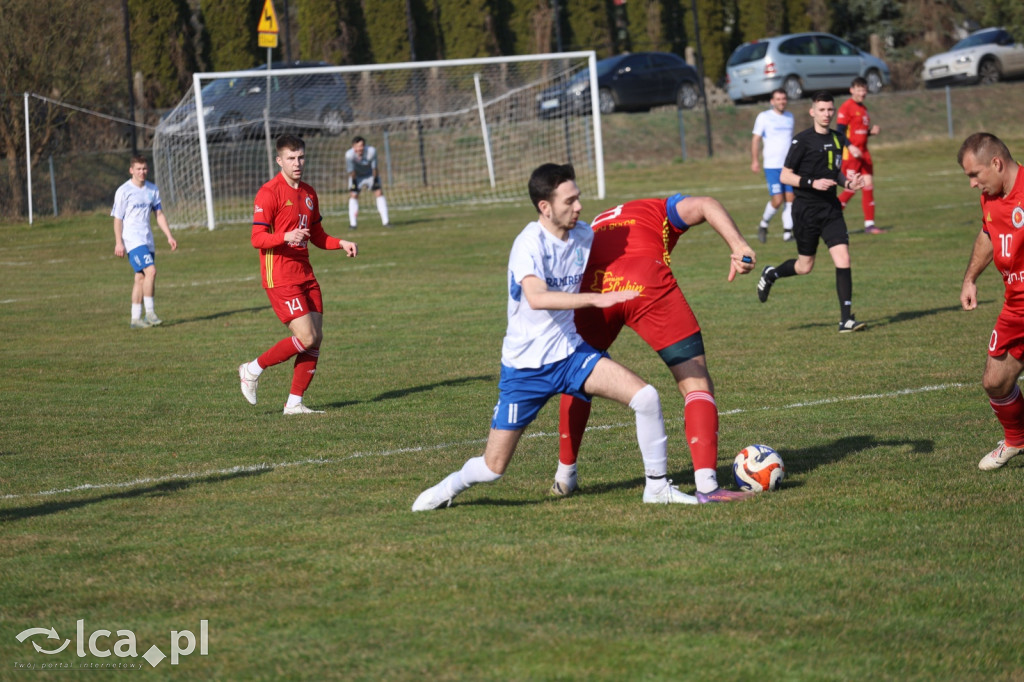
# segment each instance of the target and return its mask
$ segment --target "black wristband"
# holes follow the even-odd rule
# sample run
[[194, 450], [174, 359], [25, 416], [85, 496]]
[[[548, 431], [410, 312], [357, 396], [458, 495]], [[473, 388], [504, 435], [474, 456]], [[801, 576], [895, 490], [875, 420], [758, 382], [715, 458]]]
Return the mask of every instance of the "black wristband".
[[800, 179], [800, 184], [801, 188], [808, 189], [812, 189], [813, 181], [809, 176], [805, 176]]

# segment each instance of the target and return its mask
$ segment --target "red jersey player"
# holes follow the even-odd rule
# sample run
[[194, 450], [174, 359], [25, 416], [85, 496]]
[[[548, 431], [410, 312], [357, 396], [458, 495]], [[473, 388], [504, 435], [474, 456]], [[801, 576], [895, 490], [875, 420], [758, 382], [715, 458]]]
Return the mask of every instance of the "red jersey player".
[[[603, 309], [577, 309], [575, 317], [577, 331], [588, 344], [602, 351], [610, 347], [624, 325], [631, 327], [659, 354], [672, 373], [685, 400], [685, 430], [695, 471], [698, 500], [703, 503], [741, 499], [745, 494], [720, 489], [717, 480], [718, 414], [706, 361], [700, 327], [670, 268], [671, 253], [678, 240], [690, 227], [707, 221], [731, 248], [729, 282], [739, 273], [745, 274], [754, 269], [755, 255], [722, 205], [713, 198], [676, 195], [663, 199], [641, 199], [622, 204], [598, 215], [593, 222], [594, 242], [580, 291], [603, 292], [630, 290], [641, 292], [638, 298]], [[552, 495], [566, 496], [577, 489], [576, 458], [590, 412], [590, 403], [564, 394], [560, 406], [560, 455]]]
[[[849, 144], [844, 150], [842, 170], [847, 176], [851, 172], [859, 173], [864, 180], [865, 184], [862, 190], [862, 204], [864, 215], [865, 232], [869, 234], [880, 234], [881, 230], [875, 226], [874, 218], [873, 175], [873, 165], [868, 146], [868, 137], [880, 133], [879, 125], [871, 125], [869, 113], [864, 103], [868, 91], [866, 79], [857, 76], [852, 82], [850, 88], [851, 98], [842, 104], [837, 112], [836, 123], [838, 131], [846, 135]], [[844, 209], [853, 196], [856, 190], [846, 190], [839, 195], [840, 203]]]
[[976, 238], [964, 277], [960, 298], [964, 310], [974, 310], [978, 304], [976, 280], [991, 261], [1002, 274], [1005, 288], [1005, 300], [989, 341], [987, 361], [982, 381], [992, 408], [1004, 431], [1004, 439], [978, 463], [981, 470], [997, 469], [1024, 449], [1024, 401], [1017, 382], [1024, 368], [1024, 236], [1020, 231], [1024, 224], [1024, 174], [1001, 139], [987, 133], [975, 133], [965, 140], [958, 153], [958, 160], [973, 188], [981, 189], [982, 226]]
[[292, 336], [283, 339], [252, 361], [239, 366], [241, 391], [250, 404], [256, 405], [258, 380], [264, 369], [295, 357], [291, 391], [284, 409], [285, 415], [321, 412], [309, 409], [302, 403], [302, 397], [312, 380], [317, 365], [322, 337], [322, 294], [309, 262], [308, 243], [326, 250], [344, 250], [349, 258], [357, 255], [357, 244], [327, 235], [322, 226], [317, 195], [313, 187], [301, 181], [305, 160], [303, 139], [292, 135], [283, 135], [276, 141], [277, 163], [282, 170], [256, 194], [251, 241], [253, 247], [259, 249], [263, 286], [277, 317], [292, 331]]

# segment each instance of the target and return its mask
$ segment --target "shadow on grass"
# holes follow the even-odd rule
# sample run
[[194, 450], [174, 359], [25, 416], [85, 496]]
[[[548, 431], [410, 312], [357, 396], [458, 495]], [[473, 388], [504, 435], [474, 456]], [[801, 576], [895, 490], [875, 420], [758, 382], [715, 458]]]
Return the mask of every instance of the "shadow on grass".
[[[861, 321], [867, 323], [866, 329], [856, 334], [869, 333], [873, 327], [881, 327], [910, 321], [944, 313], [962, 311], [960, 304], [936, 308], [901, 312], [886, 318], [871, 319], [857, 317]], [[826, 328], [837, 329], [838, 321], [801, 324], [789, 328], [793, 331]], [[992, 300], [979, 302], [981, 304], [992, 303]]]
[[29, 506], [0, 510], [0, 522], [19, 520], [44, 516], [107, 501], [166, 495], [179, 492], [199, 483], [218, 483], [268, 473], [273, 469], [269, 468], [253, 471], [245, 471], [222, 474], [215, 474], [200, 478], [170, 481], [144, 487], [92, 497], [73, 500], [55, 501]]
[[480, 375], [476, 376], [465, 377], [389, 391], [364, 401], [340, 401], [328, 404], [328, 407], [337, 408], [366, 403], [374, 403], [403, 398], [413, 394], [430, 391], [441, 387], [458, 386], [469, 383], [483, 381], [496, 382], [496, 377], [492, 375]]
[[254, 313], [272, 309], [269, 304], [264, 306], [259, 306], [234, 310], [222, 311], [203, 316], [196, 317], [177, 320], [171, 322], [165, 321], [159, 326], [166, 327], [170, 327], [189, 323], [209, 321], [241, 314], [250, 313]]

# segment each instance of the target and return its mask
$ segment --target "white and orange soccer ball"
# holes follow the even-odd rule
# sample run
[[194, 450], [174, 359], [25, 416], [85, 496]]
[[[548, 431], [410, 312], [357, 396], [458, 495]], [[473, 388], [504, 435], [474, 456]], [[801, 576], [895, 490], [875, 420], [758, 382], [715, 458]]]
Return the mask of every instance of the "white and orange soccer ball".
[[758, 492], [777, 490], [785, 476], [785, 466], [781, 457], [774, 449], [766, 445], [754, 444], [746, 447], [736, 455], [733, 465], [734, 480], [741, 490]]

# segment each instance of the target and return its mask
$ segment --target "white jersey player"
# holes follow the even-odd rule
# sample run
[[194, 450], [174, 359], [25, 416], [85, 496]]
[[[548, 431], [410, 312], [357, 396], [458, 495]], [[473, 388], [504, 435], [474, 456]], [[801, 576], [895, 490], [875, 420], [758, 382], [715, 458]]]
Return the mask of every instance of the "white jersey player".
[[375, 147], [366, 145], [365, 139], [357, 135], [353, 140], [352, 146], [345, 154], [346, 169], [349, 179], [349, 207], [350, 229], [357, 229], [359, 205], [358, 197], [361, 190], [373, 190], [377, 209], [384, 227], [390, 227], [387, 202], [383, 194], [378, 170], [377, 153]]
[[544, 164], [532, 173], [529, 184], [530, 196], [540, 216], [518, 235], [510, 253], [508, 272], [508, 326], [503, 344], [499, 394], [484, 455], [469, 459], [464, 466], [418, 496], [412, 507], [413, 511], [426, 511], [450, 505], [453, 498], [474, 484], [499, 480], [505, 471], [522, 433], [552, 395], [567, 393], [588, 400], [595, 394], [630, 406], [636, 414], [637, 436], [647, 476], [643, 502], [697, 504], [697, 498], [683, 493], [667, 479], [666, 438], [658, 392], [632, 372], [609, 358], [607, 354], [588, 346], [576, 333], [573, 310], [586, 307], [603, 308], [635, 298], [639, 292], [578, 293], [593, 238], [592, 230], [578, 219], [582, 207], [572, 165]]
[[782, 217], [784, 231], [782, 236], [785, 241], [791, 240], [793, 227], [792, 210], [794, 195], [792, 187], [781, 183], [780, 176], [793, 136], [795, 120], [792, 113], [786, 110], [788, 99], [784, 90], [778, 89], [772, 93], [771, 108], [762, 112], [757, 116], [752, 133], [751, 152], [751, 170], [758, 173], [758, 146], [763, 140], [763, 167], [770, 197], [766, 205], [758, 229], [758, 238], [761, 243], [766, 242], [769, 222], [782, 204], [783, 197], [786, 201]]

